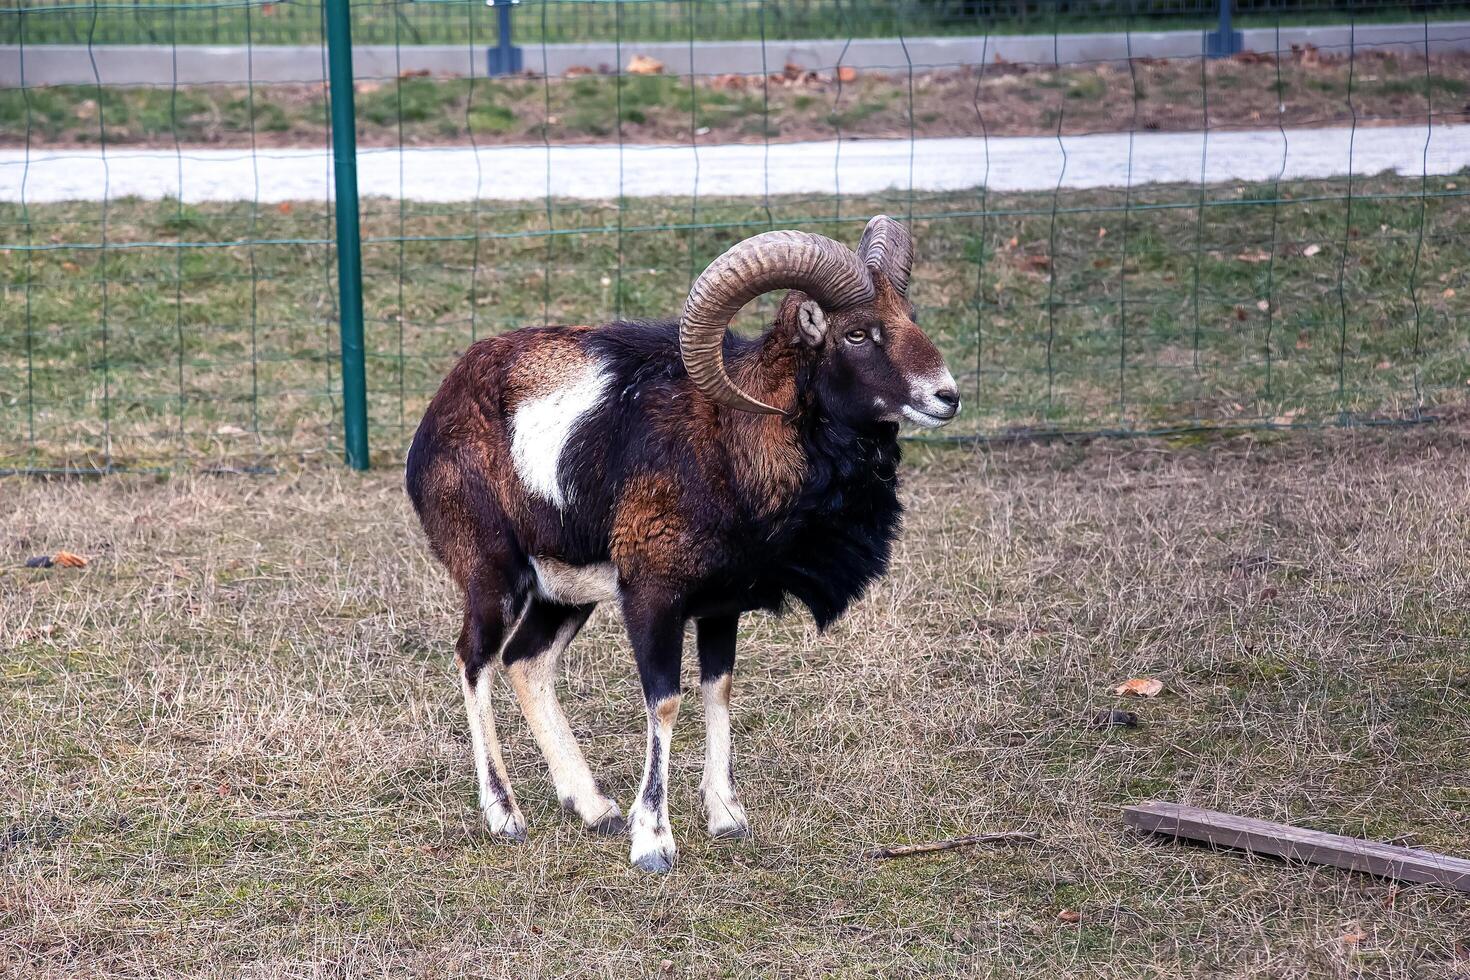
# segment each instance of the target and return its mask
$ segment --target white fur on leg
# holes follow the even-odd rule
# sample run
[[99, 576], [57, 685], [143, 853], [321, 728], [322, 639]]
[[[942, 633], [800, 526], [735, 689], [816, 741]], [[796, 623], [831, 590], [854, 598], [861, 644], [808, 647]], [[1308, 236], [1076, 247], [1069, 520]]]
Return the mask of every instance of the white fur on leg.
[[701, 787], [709, 834], [714, 837], [740, 837], [749, 834], [747, 817], [734, 789], [729, 706], [732, 683], [732, 675], [726, 674], [701, 686], [706, 722], [706, 741], [705, 764]]
[[629, 822], [631, 840], [630, 861], [643, 870], [659, 873], [671, 871], [677, 852], [667, 817], [667, 774], [673, 727], [680, 707], [681, 696], [673, 695], [650, 707], [648, 717], [649, 726], [644, 776], [630, 813]]
[[489, 830], [494, 835], [516, 841], [524, 840], [527, 835], [526, 823], [515, 802], [498, 741], [490, 699], [492, 672], [488, 666], [481, 670], [473, 687], [461, 673], [463, 692], [469, 723], [479, 790], [480, 805]]
[[530, 728], [543, 753], [559, 799], [589, 826], [607, 833], [621, 833], [624, 823], [622, 813], [615, 802], [600, 792], [556, 696], [555, 683], [559, 658], [581, 624], [570, 621], [559, 630], [551, 645], [538, 656], [515, 661], [508, 668], [510, 679]]

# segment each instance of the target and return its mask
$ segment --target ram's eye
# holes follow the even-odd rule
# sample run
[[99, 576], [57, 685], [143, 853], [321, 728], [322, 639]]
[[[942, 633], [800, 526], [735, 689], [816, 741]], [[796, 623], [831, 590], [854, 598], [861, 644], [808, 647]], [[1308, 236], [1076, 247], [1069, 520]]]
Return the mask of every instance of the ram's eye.
[[856, 345], [864, 343], [868, 338], [868, 332], [862, 329], [854, 329], [846, 332], [845, 336], [848, 342]]

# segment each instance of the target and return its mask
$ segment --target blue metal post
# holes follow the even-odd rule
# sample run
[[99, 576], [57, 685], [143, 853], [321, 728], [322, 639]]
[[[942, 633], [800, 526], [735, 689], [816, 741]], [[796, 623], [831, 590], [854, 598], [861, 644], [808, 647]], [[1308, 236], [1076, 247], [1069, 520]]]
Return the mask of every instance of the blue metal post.
[[1216, 31], [1205, 33], [1205, 54], [1211, 58], [1228, 57], [1243, 50], [1243, 37], [1241, 32], [1232, 29], [1231, 12], [1232, 0], [1219, 0], [1218, 26]]
[[523, 69], [523, 53], [521, 48], [513, 44], [511, 10], [517, 0], [490, 0], [490, 5], [497, 9], [497, 47], [487, 50], [488, 74], [492, 76], [518, 74]]

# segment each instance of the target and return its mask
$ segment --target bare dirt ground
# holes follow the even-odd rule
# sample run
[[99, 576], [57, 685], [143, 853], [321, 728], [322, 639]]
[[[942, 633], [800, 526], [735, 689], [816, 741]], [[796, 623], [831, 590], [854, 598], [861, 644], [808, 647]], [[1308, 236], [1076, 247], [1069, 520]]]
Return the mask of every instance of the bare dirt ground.
[[[1119, 807], [1150, 798], [1181, 800], [1324, 829], [1470, 854], [1470, 559], [1470, 421], [1428, 427], [1168, 442], [1023, 445], [990, 451], [910, 446], [905, 476], [910, 518], [891, 576], [825, 637], [799, 617], [745, 623], [735, 702], [737, 773], [757, 837], [735, 845], [705, 841], [695, 806], [702, 725], [696, 697], [687, 702], [674, 752], [672, 810], [682, 863], [666, 880], [627, 869], [625, 842], [590, 837], [563, 817], [511, 698], [498, 702], [503, 737], [532, 838], [520, 848], [491, 844], [477, 822], [466, 732], [451, 666], [456, 599], [419, 540], [392, 467], [361, 475], [321, 466], [264, 477], [116, 477], [93, 482], [0, 481], [0, 974], [33, 978], [568, 975], [1462, 977], [1470, 967], [1470, 905], [1452, 892], [1138, 839], [1121, 828]], [[620, 800], [632, 792], [642, 748], [637, 686], [617, 619], [601, 610], [570, 654], [563, 696], [593, 767]], [[875, 863], [863, 848], [1011, 828], [1035, 832], [1039, 842]], [[23, 570], [24, 558], [64, 548], [93, 558], [88, 569]], [[1163, 680], [1159, 698], [1124, 702], [1111, 688], [1134, 675]], [[1092, 730], [1087, 719], [1113, 706], [1138, 712], [1138, 729]]]
[[[914, 74], [863, 72], [848, 80], [793, 68], [768, 76], [726, 75], [696, 78], [580, 74], [564, 78], [476, 81], [414, 77], [367, 80], [358, 83], [359, 144], [369, 147], [448, 144], [747, 143], [863, 138], [1077, 134], [1095, 132], [1263, 128], [1465, 120], [1470, 109], [1470, 55], [1418, 56], [1363, 52], [1350, 58], [1309, 48], [1281, 58], [1249, 54], [1222, 61], [1140, 59], [1125, 67], [1102, 65], [1053, 69], [1009, 63], [954, 70], [917, 68]], [[326, 94], [320, 85], [100, 89], [78, 86], [0, 91], [0, 146], [37, 148], [94, 145], [260, 147], [321, 146], [326, 138]]]

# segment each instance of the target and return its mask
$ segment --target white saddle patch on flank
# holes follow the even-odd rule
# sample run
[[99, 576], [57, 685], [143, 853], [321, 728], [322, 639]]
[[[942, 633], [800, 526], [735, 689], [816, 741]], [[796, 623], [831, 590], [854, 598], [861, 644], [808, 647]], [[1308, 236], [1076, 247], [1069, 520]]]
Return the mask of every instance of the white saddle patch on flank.
[[611, 377], [594, 363], [574, 371], [565, 384], [544, 395], [525, 401], [513, 413], [511, 421], [511, 453], [514, 467], [527, 491], [550, 502], [559, 509], [566, 509], [568, 496], [558, 482], [558, 467], [561, 454], [577, 423], [601, 401]]
[[547, 598], [566, 605], [582, 605], [613, 599], [618, 596], [618, 578], [616, 568], [610, 563], [600, 563], [578, 566], [568, 564], [555, 559], [532, 557], [531, 563], [536, 576], [539, 591]]

